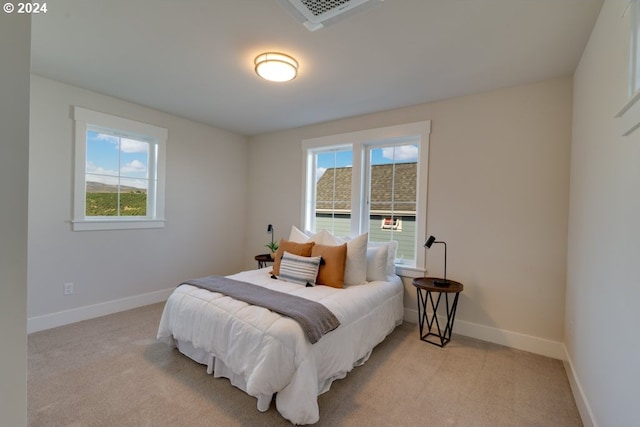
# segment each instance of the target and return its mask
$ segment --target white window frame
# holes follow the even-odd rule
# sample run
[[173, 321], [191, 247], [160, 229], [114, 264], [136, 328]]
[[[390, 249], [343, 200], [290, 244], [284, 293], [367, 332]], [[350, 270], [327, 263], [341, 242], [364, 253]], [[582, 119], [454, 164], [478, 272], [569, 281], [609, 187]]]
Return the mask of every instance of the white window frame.
[[301, 224], [304, 228], [313, 223], [313, 203], [315, 199], [315, 169], [311, 159], [310, 152], [326, 149], [350, 148], [353, 152], [351, 204], [352, 208], [351, 221], [352, 234], [360, 234], [368, 230], [369, 224], [368, 211], [366, 205], [366, 176], [364, 168], [369, 164], [365, 158], [367, 148], [391, 142], [417, 138], [419, 142], [419, 167], [417, 179], [415, 266], [411, 266], [396, 264], [396, 271], [398, 275], [409, 277], [422, 277], [426, 272], [426, 253], [420, 236], [426, 236], [429, 142], [431, 127], [431, 121], [416, 122], [308, 139], [302, 140], [303, 176]]
[[630, 0], [627, 4], [622, 14], [623, 26], [627, 28], [629, 45], [628, 80], [628, 87], [627, 100], [622, 109], [614, 116], [620, 119], [619, 124], [619, 131], [621, 135], [628, 136], [640, 127], [640, 85], [640, 0]]
[[[74, 195], [72, 227], [73, 231], [110, 230], [163, 228], [165, 223], [164, 213], [165, 171], [165, 164], [166, 142], [168, 134], [168, 130], [156, 126], [74, 106], [73, 115], [75, 124]], [[149, 208], [145, 217], [118, 216], [110, 217], [86, 217], [86, 140], [87, 130], [103, 129], [107, 132], [116, 133], [122, 136], [141, 140], [150, 143], [149, 166], [150, 177], [157, 176], [155, 190], [150, 178], [150, 187], [147, 192]]]

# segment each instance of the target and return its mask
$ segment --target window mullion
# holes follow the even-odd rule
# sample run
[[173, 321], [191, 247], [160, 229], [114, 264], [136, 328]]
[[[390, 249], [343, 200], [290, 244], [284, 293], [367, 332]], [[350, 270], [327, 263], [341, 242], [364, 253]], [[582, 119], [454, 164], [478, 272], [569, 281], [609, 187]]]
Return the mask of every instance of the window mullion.
[[351, 191], [351, 225], [350, 227], [352, 235], [358, 235], [364, 232], [364, 226], [367, 222], [363, 221], [364, 212], [368, 211], [366, 193], [364, 190], [365, 181], [363, 174], [363, 157], [367, 155], [363, 151], [363, 144], [359, 142], [354, 142], [352, 146], [353, 157]]
[[335, 215], [336, 203], [336, 187], [337, 175], [336, 158], [337, 156], [335, 151], [333, 154], [334, 158], [333, 165], [334, 165], [333, 169], [332, 186], [331, 210], [331, 219], [332, 217], [331, 226], [331, 232], [334, 233], [335, 229], [336, 213]]
[[316, 179], [315, 173], [317, 169], [318, 160], [316, 154], [312, 155], [313, 162], [313, 166], [310, 171], [309, 179], [311, 194], [308, 200], [309, 222], [309, 226], [311, 230], [315, 230], [316, 224], [316, 217], [317, 213], [316, 206], [317, 194], [316, 183]]
[[146, 215], [148, 218], [152, 218], [156, 216], [156, 192], [157, 178], [156, 165], [158, 158], [158, 148], [157, 144], [150, 144], [147, 162], [148, 166], [147, 179], [147, 206]]
[[117, 136], [118, 144], [118, 172], [117, 176], [118, 180], [117, 191], [117, 216], [120, 217], [121, 215], [121, 197], [120, 199], [122, 181], [121, 180], [121, 173], [122, 167], [121, 162], [122, 148], [121, 143], [121, 138]]
[[371, 199], [370, 182], [371, 178], [370, 169], [370, 152], [368, 146], [365, 146], [361, 149], [362, 153], [361, 158], [363, 159], [360, 176], [362, 181], [358, 186], [361, 193], [359, 198], [361, 207], [358, 213], [360, 222], [358, 232], [359, 234], [368, 230], [369, 224], [369, 217], [371, 205]]
[[[391, 185], [391, 189], [390, 212], [391, 216], [392, 224], [395, 217], [395, 191], [396, 169], [396, 150], [397, 146], [393, 146], [392, 162]], [[393, 226], [390, 231], [390, 237], [392, 241], [394, 237], [394, 231]]]

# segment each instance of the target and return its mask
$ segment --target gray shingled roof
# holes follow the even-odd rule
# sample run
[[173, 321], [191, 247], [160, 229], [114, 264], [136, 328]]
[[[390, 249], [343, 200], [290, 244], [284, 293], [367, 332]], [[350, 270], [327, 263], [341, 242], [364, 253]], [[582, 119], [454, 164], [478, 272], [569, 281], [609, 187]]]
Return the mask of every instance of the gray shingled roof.
[[[390, 164], [371, 166], [371, 213], [382, 215], [391, 212], [392, 207], [390, 202], [393, 188], [395, 186], [393, 193], [395, 197], [394, 212], [415, 215], [415, 207], [417, 179], [417, 163], [395, 163], [395, 181], [393, 177], [394, 165]], [[327, 169], [316, 184], [316, 211], [320, 212], [329, 210], [344, 211], [351, 211], [351, 185], [352, 167], [341, 167]]]

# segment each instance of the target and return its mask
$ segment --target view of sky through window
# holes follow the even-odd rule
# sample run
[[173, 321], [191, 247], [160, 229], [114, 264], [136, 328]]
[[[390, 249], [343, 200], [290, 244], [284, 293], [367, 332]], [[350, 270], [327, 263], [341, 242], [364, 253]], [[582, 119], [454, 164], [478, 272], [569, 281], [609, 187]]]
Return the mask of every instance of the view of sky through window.
[[150, 143], [133, 139], [123, 138], [90, 130], [87, 133], [86, 156], [86, 181], [112, 185], [119, 185], [147, 190], [149, 182], [149, 155]]
[[397, 146], [392, 146], [373, 149], [371, 152], [371, 165], [378, 165], [394, 163], [406, 163], [417, 162], [419, 151], [417, 145], [399, 145]]
[[[371, 165], [377, 165], [394, 163], [402, 163], [417, 162], [419, 152], [417, 144], [395, 146], [395, 154], [393, 146], [372, 150], [372, 154]], [[352, 165], [353, 161], [353, 154], [351, 150], [340, 151], [321, 153], [317, 156], [316, 180], [320, 178], [326, 169], [336, 167], [347, 167]]]

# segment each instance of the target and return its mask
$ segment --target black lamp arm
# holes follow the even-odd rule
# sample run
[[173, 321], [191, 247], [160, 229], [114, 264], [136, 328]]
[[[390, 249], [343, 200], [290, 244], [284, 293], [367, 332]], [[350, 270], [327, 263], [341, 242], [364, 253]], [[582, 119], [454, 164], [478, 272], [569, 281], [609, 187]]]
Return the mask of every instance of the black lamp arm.
[[434, 280], [434, 285], [439, 286], [447, 286], [450, 284], [447, 280], [447, 273], [446, 275], [447, 267], [447, 246], [446, 242], [442, 241], [437, 241], [435, 236], [431, 235], [427, 240], [424, 245], [425, 247], [430, 248], [434, 243], [438, 243], [443, 244], [445, 248], [444, 261], [444, 277], [443, 281], [438, 280]]
[[274, 240], [274, 228], [272, 224], [269, 224], [267, 230], [267, 232], [271, 234], [271, 243], [273, 246]]
[[445, 249], [444, 264], [444, 284], [447, 284], [447, 246], [446, 242], [437, 242], [444, 244]]

